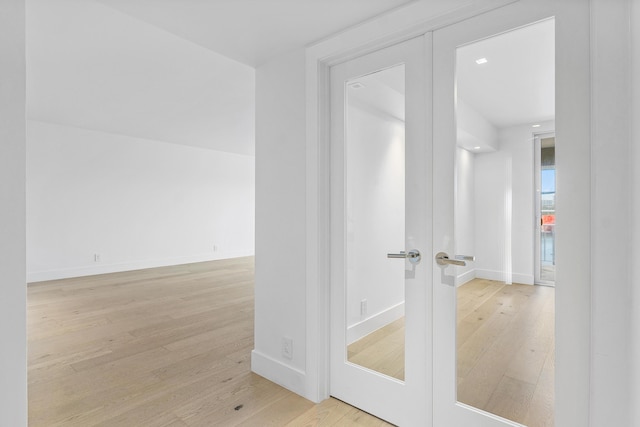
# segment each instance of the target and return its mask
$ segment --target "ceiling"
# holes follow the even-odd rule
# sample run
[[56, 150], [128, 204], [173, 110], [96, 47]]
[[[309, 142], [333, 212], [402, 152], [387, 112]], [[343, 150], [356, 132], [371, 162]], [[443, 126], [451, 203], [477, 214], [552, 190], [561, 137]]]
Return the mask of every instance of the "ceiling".
[[36, 120], [161, 141], [250, 155], [254, 154], [255, 67], [284, 52], [307, 45], [412, 1], [408, 0], [80, 0], [27, 0], [27, 118]]
[[404, 122], [405, 120], [405, 67], [403, 63], [380, 71], [350, 80], [347, 84], [348, 90], [348, 99], [350, 104], [377, 114], [381, 114], [386, 118], [392, 118]]
[[[255, 67], [284, 52], [307, 45], [381, 14], [409, 3], [414, 0], [50, 0], [27, 0], [27, 115], [30, 119], [161, 141], [250, 155], [254, 154], [255, 126]], [[457, 87], [458, 95], [496, 127], [554, 119], [554, 22], [550, 20], [473, 43], [458, 49]], [[401, 92], [397, 79], [383, 83]], [[487, 58], [487, 64], [475, 64], [477, 58]]]
[[[555, 53], [554, 20], [550, 19], [489, 38], [458, 48], [456, 63], [456, 77], [457, 95], [497, 128], [526, 124], [541, 121], [553, 120], [555, 116]], [[475, 60], [486, 57], [487, 63], [478, 65]]]
[[240, 62], [255, 67], [282, 53], [314, 42], [415, 0], [139, 0], [97, 0], [102, 3], [138, 19], [151, 24]]
[[[497, 130], [506, 127], [544, 122], [555, 119], [555, 79], [554, 20], [548, 20], [475, 42], [458, 48], [456, 60], [456, 79], [458, 102], [457, 120], [459, 146], [477, 152], [495, 151], [497, 146]], [[404, 121], [404, 67], [398, 66], [390, 69], [357, 78], [349, 83], [349, 92], [360, 107], [373, 108]], [[475, 62], [484, 57], [487, 62], [481, 65]]]

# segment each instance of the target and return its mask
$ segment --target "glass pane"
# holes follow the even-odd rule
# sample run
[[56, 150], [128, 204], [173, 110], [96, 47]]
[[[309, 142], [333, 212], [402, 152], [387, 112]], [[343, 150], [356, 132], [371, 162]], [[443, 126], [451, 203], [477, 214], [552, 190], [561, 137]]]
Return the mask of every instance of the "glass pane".
[[404, 380], [404, 264], [402, 260], [387, 259], [387, 253], [403, 251], [405, 244], [405, 169], [404, 125], [405, 100], [404, 91], [405, 72], [403, 64], [347, 81], [346, 120], [346, 187], [347, 239], [346, 243], [347, 263], [347, 353], [349, 361], [400, 380]]
[[541, 138], [540, 205], [540, 216], [541, 220], [540, 233], [540, 280], [543, 282], [555, 283], [555, 235], [556, 177], [555, 154], [555, 137]]
[[555, 162], [540, 174], [543, 191], [541, 202], [549, 216], [536, 224], [535, 137], [543, 131], [552, 132], [555, 126], [555, 103], [554, 20], [550, 19], [457, 48], [456, 58], [456, 109], [457, 133], [455, 231], [456, 254], [475, 255], [475, 261], [457, 269], [457, 395], [458, 401], [525, 425], [553, 425], [554, 379], [554, 288], [534, 285], [536, 270], [536, 241], [544, 233], [542, 259], [553, 263], [553, 231], [555, 224]]

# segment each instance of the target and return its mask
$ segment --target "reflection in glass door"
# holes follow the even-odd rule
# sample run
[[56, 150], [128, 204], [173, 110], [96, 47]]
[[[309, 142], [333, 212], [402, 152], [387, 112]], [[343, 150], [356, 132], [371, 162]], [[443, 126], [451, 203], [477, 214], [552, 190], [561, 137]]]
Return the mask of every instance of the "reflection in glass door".
[[346, 88], [346, 136], [345, 140], [346, 160], [346, 202], [347, 322], [346, 326], [348, 361], [400, 380], [404, 380], [405, 337], [404, 332], [404, 263], [385, 258], [391, 248], [405, 248], [405, 65], [401, 64], [347, 81]]
[[[555, 50], [555, 19], [542, 20], [466, 44], [458, 44], [455, 50], [455, 103], [456, 125], [454, 213], [455, 254], [475, 255], [475, 260], [444, 270], [454, 274], [456, 290], [456, 394], [458, 403], [481, 411], [498, 426], [516, 423], [529, 426], [552, 425], [554, 415], [555, 289], [535, 285], [534, 252], [536, 236], [534, 232], [534, 133], [553, 129], [555, 125]], [[538, 199], [543, 211], [541, 228], [535, 226], [542, 249], [539, 256], [543, 266], [550, 267], [554, 264], [555, 188], [555, 166], [553, 148], [549, 146], [542, 151], [544, 168], [540, 172], [541, 195]]]
[[535, 142], [536, 172], [535, 176], [536, 184], [536, 222], [539, 226], [537, 230], [536, 243], [536, 284], [555, 285], [555, 274], [556, 260], [555, 256], [556, 214], [556, 173], [555, 150], [555, 135], [551, 134], [536, 135]]

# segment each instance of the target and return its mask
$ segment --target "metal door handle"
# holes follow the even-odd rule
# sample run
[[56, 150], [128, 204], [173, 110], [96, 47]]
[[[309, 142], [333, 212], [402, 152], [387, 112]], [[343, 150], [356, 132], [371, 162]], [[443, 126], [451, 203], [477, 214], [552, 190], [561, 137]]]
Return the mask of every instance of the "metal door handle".
[[454, 259], [449, 258], [448, 254], [444, 252], [438, 252], [435, 257], [437, 264], [441, 266], [453, 265], [462, 266], [466, 266], [466, 261], [474, 261], [476, 257], [465, 255], [456, 255]]
[[418, 264], [421, 260], [421, 255], [418, 249], [412, 249], [407, 252], [403, 251], [399, 253], [389, 253], [387, 254], [387, 258], [407, 258], [410, 262], [414, 264]]

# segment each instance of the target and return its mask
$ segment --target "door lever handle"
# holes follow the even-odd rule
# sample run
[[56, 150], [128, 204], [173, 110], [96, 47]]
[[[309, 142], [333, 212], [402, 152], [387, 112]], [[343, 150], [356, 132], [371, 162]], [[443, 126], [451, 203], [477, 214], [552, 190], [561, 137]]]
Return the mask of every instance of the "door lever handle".
[[441, 266], [453, 265], [462, 266], [466, 266], [466, 261], [472, 261], [476, 258], [472, 256], [460, 255], [455, 256], [456, 259], [452, 259], [444, 252], [439, 252], [435, 257], [437, 264]]
[[387, 254], [387, 258], [404, 258], [408, 259], [411, 263], [416, 264], [418, 264], [421, 260], [421, 255], [418, 249], [412, 249], [407, 252], [403, 251], [399, 253], [389, 253]]

